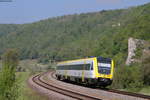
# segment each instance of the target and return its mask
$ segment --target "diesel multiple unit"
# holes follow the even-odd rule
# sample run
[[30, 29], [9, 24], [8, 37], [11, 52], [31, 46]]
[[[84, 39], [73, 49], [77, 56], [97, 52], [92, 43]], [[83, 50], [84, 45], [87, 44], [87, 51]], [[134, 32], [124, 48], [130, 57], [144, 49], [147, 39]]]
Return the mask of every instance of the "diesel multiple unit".
[[109, 58], [97, 57], [94, 57], [90, 58], [80, 59], [67, 61], [59, 62], [57, 65], [56, 72], [56, 76], [58, 80], [67, 80], [74, 81], [78, 83], [82, 83], [90, 85], [96, 85], [100, 86], [105, 87], [111, 84], [113, 79], [114, 67], [114, 62], [113, 60]]

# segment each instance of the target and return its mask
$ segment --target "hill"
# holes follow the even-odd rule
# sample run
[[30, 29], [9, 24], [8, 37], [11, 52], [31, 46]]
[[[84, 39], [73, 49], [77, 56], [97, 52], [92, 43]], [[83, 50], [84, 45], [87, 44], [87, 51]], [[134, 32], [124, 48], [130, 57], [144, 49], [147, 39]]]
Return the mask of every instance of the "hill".
[[17, 25], [13, 24], [6, 24], [0, 25], [0, 56], [7, 48], [17, 48], [21, 55], [21, 59], [25, 59], [30, 58], [30, 59], [39, 58], [60, 60], [80, 58], [88, 56], [99, 56], [110, 57], [115, 58], [118, 62], [118, 64], [124, 62], [127, 56], [127, 41], [129, 37], [131, 37], [145, 40], [150, 41], [150, 22], [149, 24], [150, 18], [150, 3], [141, 6], [124, 9], [103, 11], [91, 13], [71, 15], [63, 16], [40, 21], [34, 23]]

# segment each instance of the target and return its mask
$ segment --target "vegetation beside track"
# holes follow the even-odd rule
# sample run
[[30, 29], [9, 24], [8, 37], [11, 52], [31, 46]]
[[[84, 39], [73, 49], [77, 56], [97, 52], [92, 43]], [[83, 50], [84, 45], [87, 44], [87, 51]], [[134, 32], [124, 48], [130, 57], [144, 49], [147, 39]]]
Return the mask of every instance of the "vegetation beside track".
[[48, 98], [42, 95], [41, 95], [33, 90], [27, 85], [27, 81], [31, 75], [41, 72], [42, 72], [49, 68], [50, 67], [50, 63], [48, 64], [42, 64], [37, 62], [39, 61], [35, 60], [24, 60], [20, 61], [19, 67], [22, 69], [26, 69], [25, 70], [24, 72], [17, 72], [17, 77], [19, 80], [20, 89], [19, 87], [20, 94], [18, 100], [48, 100]]
[[148, 87], [143, 87], [139, 92], [139, 93], [147, 95], [150, 95], [150, 86], [146, 86]]
[[33, 90], [29, 87], [28, 88], [27, 81], [28, 80], [30, 76], [30, 72], [19, 72], [17, 73], [17, 77], [19, 80], [19, 86], [20, 84], [19, 92], [20, 94], [18, 99], [16, 100], [48, 100], [48, 98], [39, 94]]

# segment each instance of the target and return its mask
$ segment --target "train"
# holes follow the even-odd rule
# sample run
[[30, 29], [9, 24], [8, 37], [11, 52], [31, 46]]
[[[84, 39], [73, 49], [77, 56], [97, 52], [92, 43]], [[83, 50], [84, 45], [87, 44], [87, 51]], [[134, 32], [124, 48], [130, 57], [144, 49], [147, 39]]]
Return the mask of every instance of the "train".
[[105, 87], [111, 85], [113, 80], [114, 68], [114, 63], [113, 59], [109, 58], [99, 57], [90, 57], [88, 58], [80, 59], [64, 61], [60, 62], [57, 63], [56, 70], [56, 74], [55, 74], [57, 79], [60, 80], [64, 80], [73, 81], [77, 83], [82, 83], [91, 86], [96, 86]]

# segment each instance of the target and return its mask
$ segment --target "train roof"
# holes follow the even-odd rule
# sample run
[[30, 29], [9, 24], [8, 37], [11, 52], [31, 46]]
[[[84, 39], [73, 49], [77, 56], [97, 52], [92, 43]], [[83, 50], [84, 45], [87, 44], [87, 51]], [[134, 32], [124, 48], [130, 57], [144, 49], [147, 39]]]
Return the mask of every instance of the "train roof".
[[92, 60], [97, 57], [93, 57], [91, 58], [86, 58], [80, 59], [70, 60], [58, 62], [58, 64], [68, 63], [73, 62], [82, 61], [86, 60], [84, 61], [88, 60]]
[[92, 57], [80, 59], [70, 60], [58, 62], [58, 64], [68, 63], [81, 61], [92, 60], [94, 60], [96, 57], [97, 59], [103, 61], [101, 60], [110, 61], [112, 60], [109, 58], [105, 58], [100, 56], [98, 57], [90, 56]]

